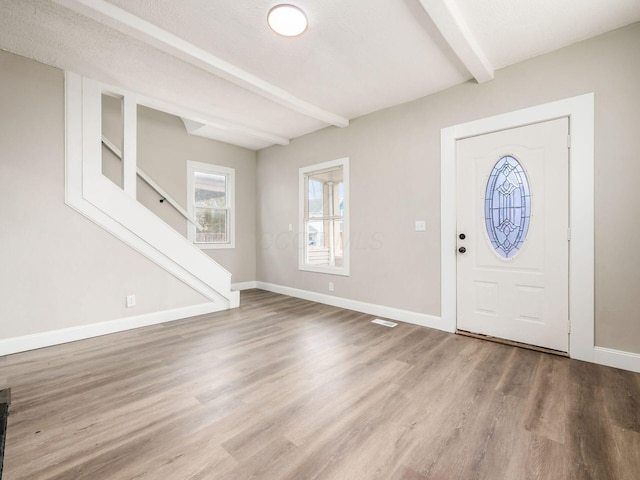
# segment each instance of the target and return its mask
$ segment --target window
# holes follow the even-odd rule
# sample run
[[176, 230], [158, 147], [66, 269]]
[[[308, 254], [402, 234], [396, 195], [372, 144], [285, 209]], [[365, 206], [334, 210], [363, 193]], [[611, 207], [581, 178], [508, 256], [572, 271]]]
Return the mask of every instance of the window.
[[189, 239], [195, 244], [203, 248], [234, 248], [234, 237], [235, 223], [234, 200], [235, 172], [233, 168], [224, 167], [203, 163], [188, 161], [187, 165], [188, 193], [188, 213], [196, 218], [202, 229], [189, 224]]
[[299, 169], [300, 212], [300, 225], [301, 231], [299, 269], [309, 271], [342, 275], [349, 275], [349, 213], [349, 158], [341, 159]]
[[531, 198], [528, 180], [525, 172], [519, 161], [511, 155], [500, 158], [494, 167], [488, 179], [485, 195], [485, 224], [490, 241], [495, 251], [503, 258], [512, 258], [522, 248], [528, 232], [531, 214]]

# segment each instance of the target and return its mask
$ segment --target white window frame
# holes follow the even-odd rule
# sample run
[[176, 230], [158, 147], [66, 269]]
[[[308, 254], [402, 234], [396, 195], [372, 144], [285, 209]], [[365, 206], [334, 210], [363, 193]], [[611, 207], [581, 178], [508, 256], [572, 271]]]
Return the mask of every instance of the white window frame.
[[188, 226], [188, 239], [196, 246], [202, 249], [216, 249], [235, 248], [235, 169], [230, 167], [226, 167], [207, 163], [191, 161], [187, 161], [187, 210], [190, 215], [195, 218], [195, 212], [194, 197], [195, 193], [194, 176], [196, 172], [218, 175], [223, 175], [227, 177], [226, 186], [227, 202], [229, 211], [228, 222], [228, 233], [229, 235], [228, 242], [222, 243], [196, 243], [196, 227], [190, 223]]
[[[299, 168], [299, 175], [299, 270], [320, 273], [346, 276], [350, 276], [350, 237], [349, 233], [350, 215], [350, 189], [349, 158], [347, 157]], [[342, 167], [343, 171], [343, 213], [342, 217], [343, 225], [343, 238], [344, 248], [343, 263], [342, 267], [313, 265], [306, 263], [306, 251], [308, 240], [305, 225], [306, 225], [305, 210], [307, 200], [306, 187], [306, 178], [307, 174], [322, 170], [332, 169]]]

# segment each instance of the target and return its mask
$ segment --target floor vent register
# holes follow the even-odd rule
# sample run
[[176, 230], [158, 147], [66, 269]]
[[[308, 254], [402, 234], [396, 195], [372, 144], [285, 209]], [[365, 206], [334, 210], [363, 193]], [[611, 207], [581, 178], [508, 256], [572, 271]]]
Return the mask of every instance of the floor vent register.
[[371, 322], [372, 323], [377, 324], [392, 328], [398, 325], [399, 324], [389, 321], [380, 319], [376, 319]]

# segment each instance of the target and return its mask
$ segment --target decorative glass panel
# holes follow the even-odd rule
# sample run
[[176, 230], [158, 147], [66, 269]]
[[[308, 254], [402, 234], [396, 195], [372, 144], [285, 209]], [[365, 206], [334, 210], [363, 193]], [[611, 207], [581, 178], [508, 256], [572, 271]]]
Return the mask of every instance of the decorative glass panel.
[[504, 258], [512, 258], [521, 248], [526, 238], [528, 232], [531, 214], [531, 201], [529, 183], [525, 171], [517, 159], [512, 156], [503, 156], [495, 165], [488, 180], [485, 195], [485, 223], [490, 242], [497, 253]]

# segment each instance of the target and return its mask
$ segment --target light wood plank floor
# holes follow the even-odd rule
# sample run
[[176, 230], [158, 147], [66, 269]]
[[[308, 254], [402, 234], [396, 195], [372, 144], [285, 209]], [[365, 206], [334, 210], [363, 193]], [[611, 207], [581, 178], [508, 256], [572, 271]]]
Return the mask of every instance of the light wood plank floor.
[[371, 316], [255, 290], [242, 293], [242, 305], [239, 309], [0, 358], [0, 381], [11, 385], [13, 400], [9, 419], [4, 480], [129, 480], [244, 479], [287, 480], [552, 479], [637, 480], [640, 476], [640, 375], [406, 324], [392, 328], [371, 324]]

